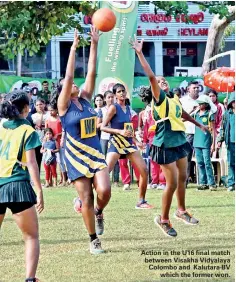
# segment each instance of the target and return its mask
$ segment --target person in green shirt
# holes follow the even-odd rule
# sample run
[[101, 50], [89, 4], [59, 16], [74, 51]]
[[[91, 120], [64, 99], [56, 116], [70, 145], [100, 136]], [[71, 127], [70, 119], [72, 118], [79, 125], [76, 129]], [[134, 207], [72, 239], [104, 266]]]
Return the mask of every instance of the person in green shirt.
[[154, 139], [150, 153], [151, 159], [161, 165], [161, 167], [166, 179], [166, 188], [163, 192], [162, 201], [162, 212], [154, 220], [155, 224], [162, 230], [165, 235], [172, 237], [176, 237], [177, 233], [170, 223], [169, 214], [173, 196], [176, 191], [176, 193], [178, 204], [178, 208], [174, 215], [175, 219], [182, 220], [185, 224], [195, 225], [200, 222], [195, 218], [186, 210], [185, 203], [185, 191], [187, 176], [187, 157], [190, 149], [185, 137], [185, 128], [182, 119], [183, 118], [192, 122], [204, 130], [206, 130], [205, 126], [201, 125], [183, 111], [182, 106], [177, 96], [170, 95], [168, 83], [163, 77], [156, 77], [145, 58], [142, 51], [143, 41], [139, 42], [136, 38], [130, 41], [130, 45], [135, 51], [145, 72], [149, 79], [151, 85], [152, 103], [152, 109], [153, 117], [156, 122], [156, 130]]
[[49, 90], [49, 85], [48, 81], [43, 81], [42, 84], [42, 90], [38, 92], [38, 98], [43, 98], [41, 99], [45, 100], [46, 104], [49, 104], [51, 97], [51, 92]]
[[209, 189], [212, 191], [218, 190], [217, 189], [211, 161], [211, 156], [215, 149], [215, 118], [210, 106], [208, 98], [206, 95], [201, 95], [197, 100], [199, 107], [193, 114], [194, 119], [200, 123], [210, 128], [210, 132], [203, 133], [199, 128], [196, 128], [194, 136], [193, 145], [197, 162], [198, 169], [199, 175], [199, 185], [196, 190], [204, 190]]
[[[22, 233], [25, 242], [26, 278], [26, 282], [34, 282], [38, 281], [35, 277], [39, 258], [39, 245], [38, 222], [35, 206], [40, 214], [44, 210], [44, 205], [43, 194], [39, 174], [39, 170], [35, 156], [35, 148], [41, 145], [37, 134], [31, 125], [26, 119], [29, 112], [29, 99], [26, 92], [20, 91], [15, 91], [7, 95], [6, 100], [0, 106], [0, 117], [7, 119], [0, 128], [0, 228], [4, 219], [7, 208], [10, 209], [16, 222]], [[37, 191], [37, 197], [30, 183], [30, 177]]]
[[228, 175], [227, 186], [229, 192], [234, 191], [235, 191], [235, 94], [231, 94], [227, 107], [227, 109], [223, 116], [222, 125], [221, 124], [220, 134], [217, 141], [218, 148], [220, 148], [224, 140], [227, 148]]

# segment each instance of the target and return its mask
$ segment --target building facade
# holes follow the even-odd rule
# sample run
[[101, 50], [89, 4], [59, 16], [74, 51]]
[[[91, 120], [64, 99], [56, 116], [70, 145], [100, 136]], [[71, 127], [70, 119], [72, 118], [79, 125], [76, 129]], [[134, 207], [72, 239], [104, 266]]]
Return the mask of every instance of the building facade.
[[[206, 12], [201, 11], [197, 5], [189, 3], [189, 15], [192, 23], [186, 23], [186, 16], [182, 15], [176, 19], [172, 16], [166, 16], [164, 11], [159, 10], [155, 10], [155, 6], [147, 1], [148, 4], [143, 5], [139, 5], [137, 20], [137, 35], [138, 39], [144, 39], [143, 53], [150, 64], [156, 75], [173, 76], [200, 76], [206, 45], [208, 33], [213, 16]], [[54, 78], [59, 78], [65, 75], [66, 66], [73, 37], [73, 31], [65, 33], [61, 36], [53, 37], [51, 41], [46, 47], [42, 47], [39, 53], [32, 57], [27, 56], [27, 50], [22, 62], [22, 75], [27, 74], [27, 76]], [[89, 46], [79, 48], [76, 57], [76, 62], [75, 77], [86, 77], [87, 65], [89, 53]], [[90, 17], [81, 15], [81, 22], [84, 32], [81, 36], [87, 37], [87, 33], [90, 29]], [[222, 52], [230, 50], [235, 50], [235, 34], [225, 39], [225, 46]], [[16, 64], [12, 60], [7, 62], [0, 58], [0, 69], [7, 69], [14, 72]], [[134, 76], [144, 76], [143, 70], [136, 56]], [[217, 60], [218, 66], [230, 66], [230, 57], [226, 56]], [[236, 24], [233, 21], [232, 25]]]
[[[206, 12], [201, 11], [198, 6], [189, 4], [189, 16], [193, 23], [186, 23], [186, 16], [182, 15], [176, 19], [172, 16], [166, 16], [164, 12], [160, 10], [155, 11], [155, 7], [152, 3], [145, 5], [139, 5], [137, 24], [137, 35], [138, 39], [144, 39], [144, 44], [143, 51], [146, 58], [157, 75], [171, 76], [178, 75], [195, 76], [200, 75], [205, 51], [208, 33], [213, 16]], [[58, 78], [64, 75], [70, 46], [73, 39], [73, 32], [69, 32], [61, 36], [53, 38], [51, 42], [51, 60], [52, 78]], [[76, 77], [85, 77], [89, 51], [89, 47], [84, 47], [79, 50], [76, 62]], [[234, 34], [225, 40], [225, 46], [223, 51], [235, 50], [235, 43]], [[228, 56], [218, 59], [217, 66], [230, 66], [230, 57]], [[82, 26], [85, 32], [84, 37], [89, 29], [90, 18], [86, 16], [82, 18]], [[138, 60], [135, 61], [135, 76], [144, 76], [143, 71]], [[181, 55], [178, 53], [181, 49]]]

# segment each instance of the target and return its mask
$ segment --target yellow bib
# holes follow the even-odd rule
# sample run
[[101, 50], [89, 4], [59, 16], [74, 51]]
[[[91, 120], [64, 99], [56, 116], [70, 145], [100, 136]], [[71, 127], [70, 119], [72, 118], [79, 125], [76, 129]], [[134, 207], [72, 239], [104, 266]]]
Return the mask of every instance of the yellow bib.
[[89, 118], [85, 118], [80, 120], [81, 132], [81, 139], [88, 138], [96, 136], [97, 132], [96, 130], [97, 122], [96, 123], [97, 117], [91, 117]]
[[134, 134], [133, 123], [124, 123], [124, 130], [127, 130], [132, 131], [132, 137], [134, 137]]
[[[163, 102], [159, 105], [158, 106], [154, 105], [154, 100], [152, 100], [152, 104], [151, 105], [152, 109], [152, 113], [154, 113], [154, 109], [158, 114], [161, 119], [168, 118], [170, 122], [172, 131], [185, 131], [185, 126], [182, 120], [182, 106], [179, 101], [178, 97], [175, 94], [174, 98], [170, 98], [166, 97]], [[167, 102], [169, 107], [168, 114], [167, 116], [166, 114]]]
[[[21, 163], [26, 163], [26, 153], [24, 149], [25, 145], [25, 142], [30, 135], [31, 135], [34, 130], [31, 126], [24, 124], [14, 129], [6, 129], [2, 127], [0, 129], [0, 177], [9, 177], [12, 175], [13, 167], [14, 167], [16, 163], [23, 162]], [[22, 158], [18, 160], [18, 156], [20, 152], [21, 149], [22, 151]], [[25, 169], [25, 165], [23, 168]]]

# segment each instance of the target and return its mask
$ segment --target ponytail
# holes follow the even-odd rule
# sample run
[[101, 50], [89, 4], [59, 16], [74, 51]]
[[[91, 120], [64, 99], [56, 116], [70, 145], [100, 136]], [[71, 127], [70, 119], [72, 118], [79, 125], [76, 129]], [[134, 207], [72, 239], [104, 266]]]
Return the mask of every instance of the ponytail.
[[10, 93], [6, 96], [6, 100], [0, 105], [0, 117], [2, 118], [11, 119], [15, 119], [19, 117], [23, 110], [26, 105], [29, 105], [29, 99], [26, 93], [21, 90], [17, 90]]

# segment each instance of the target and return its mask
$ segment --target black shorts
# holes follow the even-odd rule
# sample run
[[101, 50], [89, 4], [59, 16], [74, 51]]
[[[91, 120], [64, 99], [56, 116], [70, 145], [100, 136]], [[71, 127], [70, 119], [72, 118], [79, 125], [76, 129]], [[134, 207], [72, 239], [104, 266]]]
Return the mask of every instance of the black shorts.
[[13, 214], [19, 213], [25, 210], [30, 208], [36, 204], [29, 202], [11, 202], [9, 203], [0, 203], [0, 215], [2, 215], [6, 213], [7, 208], [9, 208]]

